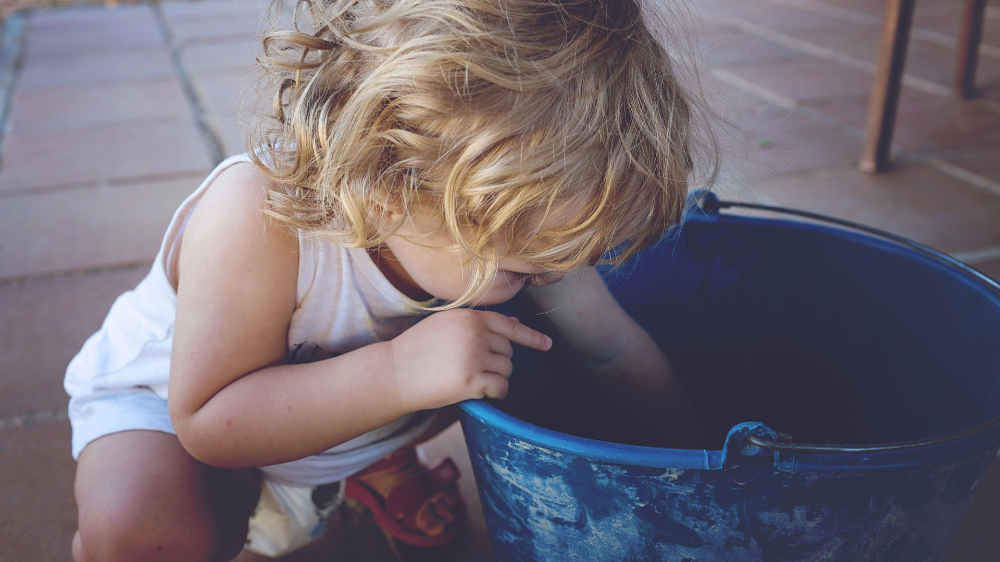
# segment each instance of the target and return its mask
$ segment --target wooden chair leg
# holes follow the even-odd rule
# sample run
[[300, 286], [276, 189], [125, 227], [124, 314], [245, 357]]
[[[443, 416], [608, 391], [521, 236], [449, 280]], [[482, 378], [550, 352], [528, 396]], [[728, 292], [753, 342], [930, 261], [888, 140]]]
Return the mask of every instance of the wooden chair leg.
[[957, 55], [953, 85], [954, 94], [963, 100], [973, 96], [975, 88], [975, 78], [978, 55], [987, 4], [987, 0], [966, 0], [963, 22], [958, 41]]
[[915, 0], [888, 0], [886, 8], [886, 12], [868, 115], [865, 144], [859, 166], [864, 172], [874, 173], [884, 170], [888, 164], [889, 154], [894, 126], [915, 2]]

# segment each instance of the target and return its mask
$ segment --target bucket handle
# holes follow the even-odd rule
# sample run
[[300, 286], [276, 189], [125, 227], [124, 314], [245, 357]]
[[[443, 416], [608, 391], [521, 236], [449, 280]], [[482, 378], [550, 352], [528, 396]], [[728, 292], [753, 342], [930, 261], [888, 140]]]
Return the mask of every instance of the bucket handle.
[[936, 261], [944, 263], [974, 277], [979, 281], [983, 283], [993, 292], [1000, 295], [1000, 284], [984, 274], [960, 261], [939, 251], [901, 236], [872, 227], [845, 220], [800, 210], [784, 207], [733, 201], [722, 201], [712, 192], [705, 190], [699, 190], [691, 193], [691, 198], [699, 208], [708, 213], [718, 214], [721, 209], [734, 208], [751, 209], [790, 215], [836, 225], [886, 239], [904, 246]]
[[762, 449], [780, 452], [797, 453], [874, 453], [903, 451], [945, 444], [971, 437], [994, 428], [1000, 425], [1000, 417], [994, 419], [970, 428], [960, 431], [925, 439], [861, 446], [837, 444], [799, 444], [784, 441], [790, 440], [791, 436], [784, 434], [779, 434], [779, 441], [763, 439], [755, 435], [749, 435], [745, 438], [745, 442]]
[[[721, 209], [734, 208], [760, 210], [795, 216], [836, 225], [893, 241], [934, 260], [956, 268], [984, 283], [993, 292], [1000, 294], [1000, 284], [975, 269], [948, 255], [906, 238], [875, 228], [848, 221], [814, 213], [785, 207], [730, 201], [720, 201], [714, 193], [706, 190], [700, 190], [691, 194], [693, 202], [705, 212], [717, 214]], [[803, 444], [791, 443], [792, 435], [778, 434], [778, 440], [767, 439], [752, 434], [745, 436], [745, 442], [762, 449], [781, 452], [798, 453], [870, 453], [902, 451], [944, 444], [967, 438], [1000, 426], [1000, 417], [964, 430], [926, 439], [862, 446], [835, 444]]]

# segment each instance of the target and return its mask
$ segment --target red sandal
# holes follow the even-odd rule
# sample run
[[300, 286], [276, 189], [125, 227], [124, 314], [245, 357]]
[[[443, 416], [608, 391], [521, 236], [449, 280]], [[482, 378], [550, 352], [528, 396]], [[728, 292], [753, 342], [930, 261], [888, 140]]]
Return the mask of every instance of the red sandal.
[[[420, 462], [413, 447], [405, 447], [347, 479], [345, 487], [345, 496], [359, 502], [371, 511], [377, 524], [394, 539], [409, 545], [428, 548], [445, 545], [456, 537], [465, 518], [466, 507], [456, 484], [460, 475], [454, 462], [448, 457], [436, 467], [429, 469]], [[440, 524], [429, 531], [423, 531], [419, 522], [433, 521]], [[386, 489], [385, 495], [378, 493], [377, 489]]]

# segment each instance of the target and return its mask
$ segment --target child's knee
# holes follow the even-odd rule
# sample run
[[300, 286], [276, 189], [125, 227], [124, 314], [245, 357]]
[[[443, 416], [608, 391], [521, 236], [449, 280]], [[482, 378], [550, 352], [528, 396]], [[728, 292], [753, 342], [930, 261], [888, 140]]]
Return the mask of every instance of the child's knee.
[[106, 562], [142, 560], [152, 562], [163, 560], [182, 560], [194, 562], [218, 560], [216, 554], [224, 546], [215, 525], [196, 516], [185, 520], [176, 518], [160, 518], [155, 506], [130, 506], [126, 500], [86, 511], [81, 509], [79, 521], [79, 544], [74, 546], [74, 555], [78, 550], [80, 557], [77, 562], [101, 561]]

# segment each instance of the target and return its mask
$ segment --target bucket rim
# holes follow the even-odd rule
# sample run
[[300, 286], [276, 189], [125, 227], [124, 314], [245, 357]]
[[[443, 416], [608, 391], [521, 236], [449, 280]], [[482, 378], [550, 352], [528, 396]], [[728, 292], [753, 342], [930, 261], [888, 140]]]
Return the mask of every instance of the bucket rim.
[[712, 469], [721, 467], [722, 450], [661, 448], [609, 442], [571, 435], [532, 424], [509, 414], [483, 400], [467, 400], [458, 404], [465, 414], [471, 416], [486, 426], [503, 432], [540, 448], [556, 452], [584, 457], [592, 461], [614, 464], [684, 469]]
[[801, 228], [824, 228], [838, 231], [844, 234], [865, 235], [872, 239], [895, 244], [911, 251], [917, 255], [934, 262], [971, 283], [991, 292], [994, 297], [1000, 298], [1000, 281], [994, 279], [973, 267], [945, 253], [900, 235], [862, 224], [817, 213], [782, 206], [736, 201], [720, 200], [713, 192], [706, 190], [696, 190], [689, 195], [684, 221], [699, 220], [747, 220], [745, 215], [726, 213], [720, 211], [738, 209], [763, 211], [806, 220], [795, 220], [771, 218], [754, 218], [758, 220], [788, 223]]
[[[544, 449], [581, 456], [600, 462], [688, 469], [693, 468], [712, 469], [721, 468], [724, 444], [719, 450], [660, 448], [609, 442], [571, 435], [532, 424], [506, 413], [484, 400], [469, 400], [458, 404], [464, 412], [487, 426]], [[705, 189], [690, 194], [684, 222], [742, 222], [751, 218], [743, 215], [719, 211], [739, 209], [761, 210], [806, 220], [793, 220], [771, 217], [753, 217], [754, 223], [769, 222], [795, 227], [839, 232], [841, 236], [866, 239], [868, 243], [879, 243], [899, 246], [947, 270], [953, 275], [989, 294], [995, 299], [1000, 299], [1000, 283], [972, 267], [944, 253], [904, 237], [868, 226], [815, 213], [777, 206], [719, 200], [715, 194]], [[753, 436], [747, 437], [746, 444], [767, 450], [776, 455], [854, 455], [888, 457], [906, 456], [930, 448], [989, 439], [992, 447], [1000, 445], [1000, 415], [965, 429], [920, 439], [859, 445], [796, 443], [783, 440], [768, 440]]]
[[[576, 436], [535, 425], [508, 414], [484, 400], [468, 400], [458, 404], [465, 414], [490, 428], [542, 449], [585, 458], [591, 461], [622, 465], [636, 465], [659, 468], [715, 470], [725, 467], [725, 451], [731, 437], [732, 429], [720, 449], [691, 449], [661, 448], [610, 442]], [[783, 466], [782, 460], [792, 458], [824, 458], [832, 461], [834, 457], [864, 459], [866, 465], [878, 457], [883, 463], [896, 464], [914, 456], [922, 459], [928, 450], [944, 447], [954, 448], [953, 452], [970, 447], [983, 450], [1000, 448], [1000, 416], [963, 430], [917, 440], [877, 443], [866, 445], [852, 445], [793, 443], [769, 440], [753, 434], [747, 435], [743, 440], [743, 447], [759, 448], [772, 455], [775, 467]], [[736, 428], [751, 422], [741, 422]]]

